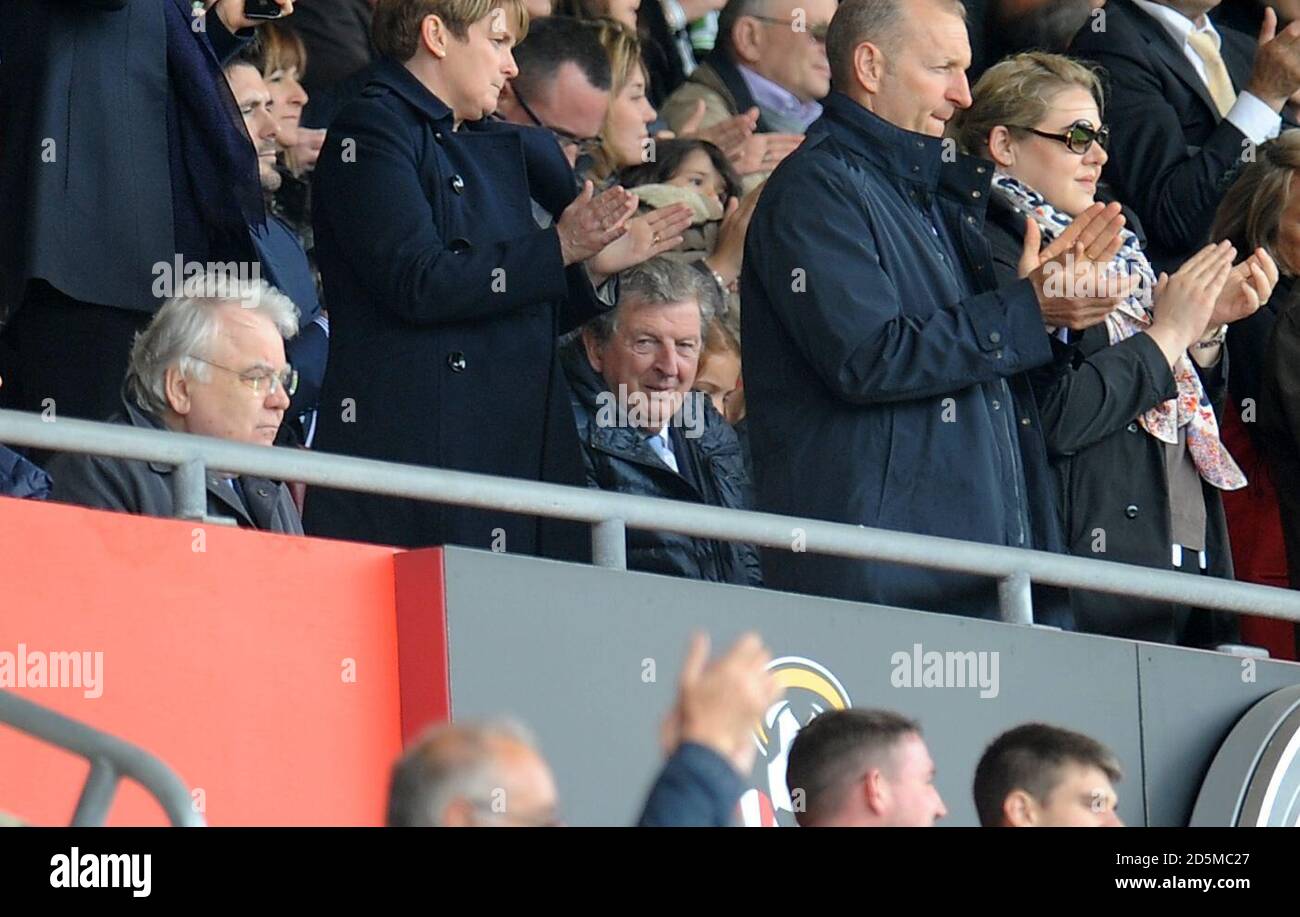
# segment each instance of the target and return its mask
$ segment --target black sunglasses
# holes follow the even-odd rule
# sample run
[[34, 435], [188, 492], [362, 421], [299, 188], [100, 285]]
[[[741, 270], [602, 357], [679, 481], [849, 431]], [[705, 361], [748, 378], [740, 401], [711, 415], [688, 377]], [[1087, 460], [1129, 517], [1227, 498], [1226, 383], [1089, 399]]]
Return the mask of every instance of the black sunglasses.
[[580, 154], [589, 155], [602, 145], [599, 137], [579, 137], [566, 130], [549, 125], [542, 121], [531, 108], [517, 88], [517, 83], [512, 83], [513, 94], [523, 110], [536, 126], [544, 128], [551, 133], [562, 147], [576, 146]]
[[1028, 127], [1016, 126], [1020, 129], [1044, 138], [1056, 140], [1064, 144], [1075, 154], [1084, 155], [1090, 151], [1094, 142], [1099, 143], [1103, 150], [1108, 148], [1110, 133], [1109, 128], [1104, 125], [1094, 129], [1088, 121], [1078, 121], [1073, 124], [1062, 134], [1051, 133]]

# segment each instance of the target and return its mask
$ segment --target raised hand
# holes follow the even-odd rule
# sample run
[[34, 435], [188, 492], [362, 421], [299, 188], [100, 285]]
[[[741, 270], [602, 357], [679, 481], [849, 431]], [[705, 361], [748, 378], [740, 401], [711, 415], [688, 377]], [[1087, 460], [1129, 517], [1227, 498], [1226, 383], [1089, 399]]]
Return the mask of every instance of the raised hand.
[[732, 162], [741, 176], [772, 171], [788, 155], [796, 149], [804, 139], [802, 134], [755, 133], [740, 144], [738, 156], [731, 156]]
[[680, 677], [676, 702], [662, 726], [661, 739], [665, 752], [670, 753], [682, 742], [692, 742], [709, 747], [731, 762], [739, 774], [747, 775], [752, 769], [757, 750], [751, 734], [754, 726], [770, 705], [780, 699], [784, 691], [767, 669], [771, 654], [757, 634], [749, 633], [741, 636], [726, 654], [710, 663], [708, 635], [697, 633], [693, 637]]
[[[743, 155], [745, 143], [755, 132], [759, 115], [757, 106], [708, 127], [689, 132], [685, 124], [679, 134], [684, 137], [692, 137], [713, 143], [733, 162]], [[705, 104], [701, 101], [697, 112], [702, 116]]]
[[1266, 5], [1251, 76], [1246, 89], [1274, 110], [1280, 112], [1283, 107], [1300, 89], [1300, 20], [1294, 21], [1279, 33], [1277, 29], [1278, 19], [1274, 10]]
[[1279, 272], [1274, 259], [1261, 248], [1234, 268], [1217, 301], [1208, 325], [1203, 333], [1248, 317], [1253, 314], [1264, 304], [1268, 302], [1279, 279]]
[[1160, 347], [1171, 367], [1178, 361], [1191, 345], [1203, 335], [1215, 311], [1216, 304], [1232, 272], [1236, 250], [1227, 241], [1207, 246], [1192, 257], [1171, 277], [1162, 275], [1154, 292], [1153, 307], [1154, 321], [1146, 331]]
[[1110, 265], [1121, 246], [1125, 219], [1118, 204], [1104, 205], [1097, 203], [1079, 215], [1057, 239], [1040, 252], [1041, 232], [1033, 219], [1027, 221], [1024, 247], [1020, 263], [1021, 276], [1031, 279], [1046, 325], [1051, 328], [1065, 327], [1073, 330], [1083, 330], [1096, 324], [1137, 289], [1140, 280], [1134, 276], [1119, 276]]
[[[210, 10], [215, 4], [217, 13], [222, 22], [229, 31], [234, 32], [240, 29], [253, 28], [265, 20], [251, 19], [245, 13], [245, 0], [204, 0], [205, 8]], [[293, 12], [294, 0], [275, 0], [282, 10], [280, 19], [288, 16]]]
[[707, 265], [721, 276], [730, 287], [739, 276], [742, 265], [745, 237], [759, 197], [765, 182], [745, 194], [742, 199], [730, 198], [718, 234], [714, 250], [705, 260]]
[[599, 284], [604, 278], [676, 248], [683, 242], [683, 234], [691, 225], [692, 211], [686, 204], [674, 204], [628, 220], [626, 224], [626, 233], [603, 249], [586, 262], [595, 283]]
[[623, 235], [626, 230], [625, 224], [636, 210], [638, 198], [620, 186], [614, 186], [595, 196], [592, 181], [586, 181], [580, 194], [565, 210], [556, 225], [565, 266], [587, 260]]

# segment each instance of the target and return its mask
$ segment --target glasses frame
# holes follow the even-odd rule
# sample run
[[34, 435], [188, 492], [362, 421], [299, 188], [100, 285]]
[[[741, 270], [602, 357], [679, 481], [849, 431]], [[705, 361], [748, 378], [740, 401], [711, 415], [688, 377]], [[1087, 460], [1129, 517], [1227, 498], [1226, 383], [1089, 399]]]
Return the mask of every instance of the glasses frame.
[[546, 123], [534, 112], [518, 89], [516, 83], [512, 81], [512, 88], [515, 99], [519, 102], [520, 106], [535, 125], [550, 132], [562, 148], [569, 147], [576, 147], [579, 155], [590, 155], [600, 148], [602, 141], [600, 137], [591, 137], [583, 138], [561, 128], [554, 127]]
[[[825, 45], [829, 27], [829, 23], [810, 27], [803, 31], [818, 44]], [[765, 16], [754, 14], [745, 14], [747, 18], [751, 18], [764, 23], [774, 25], [793, 26], [793, 20], [776, 17]]]
[[[1080, 120], [1069, 126], [1065, 133], [1053, 133], [1030, 127], [1015, 125], [1011, 126], [1044, 138], [1055, 140], [1064, 144], [1073, 153], [1077, 155], [1087, 155], [1092, 149], [1094, 143], [1100, 143], [1103, 150], [1107, 150], [1110, 137], [1110, 131], [1107, 125], [1103, 124], [1095, 128], [1088, 122]], [[1072, 135], [1077, 131], [1082, 131], [1089, 135], [1084, 142], [1083, 150], [1077, 149]]]
[[191, 354], [190, 358], [209, 366], [234, 374], [241, 382], [258, 396], [262, 396], [262, 386], [268, 382], [270, 387], [266, 394], [268, 396], [273, 395], [283, 386], [287, 397], [292, 398], [296, 393], [299, 382], [299, 372], [288, 365], [285, 370], [279, 373], [273, 372], [261, 372], [255, 375], [250, 375], [250, 371], [240, 371]]

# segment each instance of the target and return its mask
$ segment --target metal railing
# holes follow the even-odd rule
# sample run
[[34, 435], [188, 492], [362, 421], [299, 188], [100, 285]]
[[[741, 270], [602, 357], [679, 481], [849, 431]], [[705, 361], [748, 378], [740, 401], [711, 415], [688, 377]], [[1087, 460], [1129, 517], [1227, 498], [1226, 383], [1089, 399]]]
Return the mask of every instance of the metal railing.
[[9, 692], [0, 690], [0, 722], [86, 758], [91, 766], [76, 807], [71, 824], [75, 827], [104, 825], [120, 780], [129, 777], [145, 788], [159, 803], [173, 826], [204, 827], [206, 821], [194, 810], [188, 788], [166, 764], [145, 750]]
[[656, 530], [726, 541], [983, 576], [999, 580], [999, 618], [1010, 623], [1033, 624], [1031, 582], [1237, 613], [1246, 613], [1300, 622], [1300, 592], [1086, 558], [772, 514], [718, 508], [697, 504], [299, 450], [270, 448], [184, 434], [68, 419], [47, 421], [37, 414], [0, 410], [0, 442], [27, 447], [143, 460], [172, 465], [177, 516], [201, 521], [206, 511], [206, 471], [213, 470], [367, 493], [556, 518], [592, 524], [593, 562], [602, 567], [626, 569], [626, 528]]

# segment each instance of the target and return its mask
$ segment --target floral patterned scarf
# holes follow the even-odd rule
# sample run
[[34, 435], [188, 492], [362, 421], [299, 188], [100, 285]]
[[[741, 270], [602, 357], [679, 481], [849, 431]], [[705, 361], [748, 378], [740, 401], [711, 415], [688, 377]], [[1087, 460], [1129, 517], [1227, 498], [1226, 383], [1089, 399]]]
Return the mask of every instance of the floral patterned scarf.
[[[1228, 491], [1244, 488], [1247, 483], [1245, 475], [1222, 443], [1212, 404], [1187, 353], [1183, 353], [1173, 368], [1177, 397], [1153, 407], [1139, 416], [1138, 421], [1147, 433], [1164, 443], [1177, 444], [1179, 428], [1186, 427], [1188, 450], [1201, 477], [1216, 488]], [[1140, 282], [1134, 293], [1104, 319], [1111, 345], [1141, 332], [1152, 324], [1150, 304], [1158, 280], [1134, 233], [1123, 229], [1121, 246], [1113, 262], [1114, 269], [1122, 276], [1136, 275]], [[1034, 220], [1040, 228], [1045, 245], [1056, 239], [1072, 222], [1073, 217], [1056, 209], [1039, 194], [1014, 178], [999, 171], [993, 181], [994, 189], [1019, 212]]]

